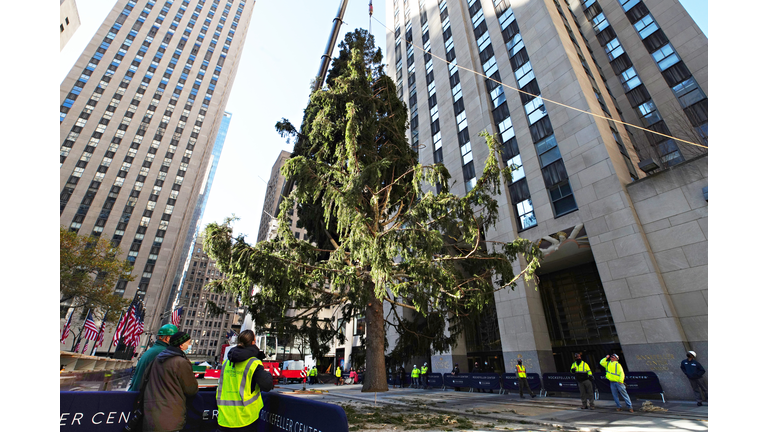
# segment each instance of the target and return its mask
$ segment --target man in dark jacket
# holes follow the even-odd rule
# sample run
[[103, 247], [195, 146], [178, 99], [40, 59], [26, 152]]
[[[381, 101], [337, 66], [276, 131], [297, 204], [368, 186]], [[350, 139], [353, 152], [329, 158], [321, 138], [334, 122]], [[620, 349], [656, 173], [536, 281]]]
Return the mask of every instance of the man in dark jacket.
[[[460, 372], [459, 364], [457, 363], [456, 363], [451, 373], [454, 376], [458, 375]], [[458, 387], [454, 387], [455, 392], [456, 391], [460, 391], [460, 388]]]
[[154, 345], [146, 351], [144, 353], [139, 360], [133, 374], [128, 391], [139, 391], [141, 384], [144, 372], [149, 364], [163, 351], [169, 346], [168, 343], [172, 335], [178, 332], [178, 328], [172, 324], [165, 324], [158, 330], [157, 339]]
[[191, 343], [190, 336], [183, 332], [177, 332], [170, 338], [169, 347], [157, 355], [154, 362], [147, 368], [149, 374], [144, 395], [144, 415], [143, 432], [170, 432], [182, 430], [186, 422], [186, 400], [198, 393], [198, 384], [189, 361], [184, 352], [190, 349]]
[[694, 351], [688, 351], [687, 355], [687, 359], [681, 362], [681, 369], [688, 378], [691, 385], [696, 396], [697, 402], [697, 406], [702, 406], [703, 394], [707, 392], [705, 385], [702, 378], [705, 372], [705, 370], [699, 362], [695, 360], [696, 354]]

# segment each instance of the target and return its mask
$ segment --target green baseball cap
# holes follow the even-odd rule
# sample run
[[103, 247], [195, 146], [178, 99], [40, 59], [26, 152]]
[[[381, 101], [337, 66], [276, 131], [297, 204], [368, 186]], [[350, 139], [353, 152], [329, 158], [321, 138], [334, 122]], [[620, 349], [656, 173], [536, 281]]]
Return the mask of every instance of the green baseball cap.
[[178, 329], [175, 325], [171, 324], [165, 324], [160, 328], [158, 332], [158, 336], [171, 336], [173, 335], [179, 331]]

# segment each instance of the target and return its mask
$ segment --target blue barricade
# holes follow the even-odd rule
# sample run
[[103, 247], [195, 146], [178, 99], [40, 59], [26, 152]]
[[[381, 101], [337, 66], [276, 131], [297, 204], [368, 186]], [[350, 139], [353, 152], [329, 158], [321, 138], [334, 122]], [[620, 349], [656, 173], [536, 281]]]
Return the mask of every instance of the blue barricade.
[[497, 390], [501, 388], [500, 378], [498, 374], [494, 373], [469, 373], [469, 387], [474, 389]]
[[[628, 393], [640, 394], [659, 393], [664, 393], [659, 380], [658, 377], [654, 372], [649, 371], [647, 372], [625, 372], [625, 386]], [[600, 391], [606, 392], [610, 394], [610, 384], [605, 375], [597, 375], [595, 380], [597, 387]]]
[[[506, 373], [502, 375], [502, 379], [503, 389], [508, 390], [512, 390], [519, 393], [519, 389], [517, 373]], [[536, 373], [526, 373], [527, 377], [528, 383], [532, 391], [541, 389], [542, 385], [540, 376]]]
[[427, 376], [427, 385], [431, 387], [443, 388], [443, 378], [441, 374], [437, 373], [428, 373]]
[[[115, 392], [60, 392], [60, 431], [84, 432], [97, 431], [101, 432], [122, 431], [132, 412], [137, 392], [113, 391]], [[349, 431], [346, 415], [343, 409], [336, 405], [272, 393], [262, 393], [264, 404], [257, 423], [257, 431], [266, 432], [296, 430], [316, 432], [325, 431]], [[187, 420], [183, 431], [194, 432], [216, 431], [218, 411], [214, 391], [201, 389], [196, 396], [187, 402]]]
[[444, 387], [471, 387], [470, 382], [469, 373], [460, 373], [456, 375], [452, 375], [451, 373], [444, 373], [443, 376]]
[[567, 373], [543, 373], [543, 387], [546, 392], [561, 392], [580, 393], [578, 386], [578, 382], [576, 380], [575, 375]]

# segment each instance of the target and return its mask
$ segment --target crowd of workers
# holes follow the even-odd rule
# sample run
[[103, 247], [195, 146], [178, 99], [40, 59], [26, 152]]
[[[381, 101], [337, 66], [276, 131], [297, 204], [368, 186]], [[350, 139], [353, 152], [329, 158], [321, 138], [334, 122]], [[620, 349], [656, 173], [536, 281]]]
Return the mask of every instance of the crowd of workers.
[[[139, 359], [129, 387], [129, 391], [139, 391], [141, 404], [136, 411], [143, 413], [143, 431], [169, 432], [182, 430], [185, 424], [187, 400], [198, 392], [198, 384], [186, 354], [190, 352], [192, 342], [190, 336], [170, 323], [159, 328], [157, 342]], [[225, 432], [249, 430], [254, 427], [263, 404], [261, 391], [269, 392], [273, 387], [273, 378], [261, 363], [265, 356], [255, 344], [254, 331], [246, 330], [239, 334], [237, 346], [231, 348], [223, 365], [216, 396], [218, 408], [218, 431]], [[617, 354], [611, 354], [601, 360], [600, 365], [605, 369], [617, 410], [621, 412], [620, 395], [630, 413], [634, 411], [624, 383], [625, 374]], [[570, 370], [575, 376], [581, 396], [582, 409], [594, 409], [594, 379], [590, 366], [582, 359], [580, 354], [576, 354]], [[680, 366], [690, 382], [700, 407], [706, 390], [702, 378], [705, 372], [694, 351], [689, 351]], [[411, 388], [429, 388], [427, 377], [429, 367], [426, 361], [421, 368], [414, 364], [411, 374]], [[524, 399], [524, 391], [535, 397], [529, 385], [523, 360], [519, 358], [516, 367], [520, 397]], [[473, 373], [493, 372], [487, 363], [474, 362]], [[351, 383], [359, 383], [363, 369], [352, 370], [349, 375]], [[318, 371], [315, 366], [307, 373], [310, 383], [317, 383]], [[336, 385], [343, 385], [342, 369], [338, 366], [335, 371]], [[401, 366], [398, 372], [401, 384], [406, 382], [405, 369]], [[456, 375], [460, 374], [459, 365], [455, 364], [451, 374]]]

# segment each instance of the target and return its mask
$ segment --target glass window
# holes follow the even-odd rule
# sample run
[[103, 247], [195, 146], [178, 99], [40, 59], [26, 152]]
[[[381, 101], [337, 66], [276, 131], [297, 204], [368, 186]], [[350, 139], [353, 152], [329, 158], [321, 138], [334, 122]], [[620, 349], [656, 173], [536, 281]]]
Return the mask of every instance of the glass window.
[[638, 33], [643, 40], [658, 29], [658, 27], [653, 19], [650, 14], [648, 14], [640, 20], [634, 24], [634, 26], [638, 32]]
[[657, 63], [659, 67], [662, 71], [675, 64], [679, 61], [679, 58], [672, 47], [671, 44], [667, 44], [652, 54]]
[[610, 62], [625, 52], [619, 41], [618, 38], [615, 38], [609, 42], [605, 47], [605, 51], [608, 56]]
[[605, 17], [603, 12], [601, 12], [601, 13], [594, 18], [593, 17], [592, 24], [595, 32], [598, 33], [605, 29], [609, 24]]
[[532, 202], [529, 198], [516, 204], [516, 211], [518, 216], [518, 220], [522, 230], [535, 226], [537, 223], [532, 204]]
[[641, 82], [634, 69], [634, 67], [630, 67], [621, 74], [621, 80], [625, 90], [625, 93], [641, 84]]
[[514, 72], [518, 82], [518, 87], [522, 88], [535, 78], [529, 61], [522, 66]]
[[549, 190], [550, 195], [554, 208], [556, 217], [571, 211], [577, 209], [576, 203], [571, 190], [570, 184], [566, 181], [564, 184], [555, 187]]

